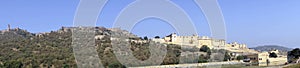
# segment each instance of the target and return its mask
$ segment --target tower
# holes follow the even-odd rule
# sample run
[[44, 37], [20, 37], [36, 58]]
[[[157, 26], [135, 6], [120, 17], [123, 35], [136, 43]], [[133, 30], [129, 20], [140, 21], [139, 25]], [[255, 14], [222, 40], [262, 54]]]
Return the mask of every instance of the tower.
[[172, 33], [171, 36], [171, 41], [174, 42], [176, 41], [177, 35], [176, 33]]
[[10, 31], [10, 24], [8, 24], [8, 31]]

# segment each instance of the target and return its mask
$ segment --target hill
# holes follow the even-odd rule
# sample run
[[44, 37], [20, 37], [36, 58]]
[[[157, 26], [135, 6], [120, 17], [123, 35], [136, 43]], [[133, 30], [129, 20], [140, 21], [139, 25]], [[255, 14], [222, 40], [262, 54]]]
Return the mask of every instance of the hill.
[[281, 54], [286, 55], [288, 51], [291, 51], [292, 49], [293, 48], [288, 48], [283, 46], [275, 45], [265, 45], [263, 46], [259, 46], [251, 48], [252, 49], [263, 52], [264, 51], [270, 51], [275, 49], [279, 50]]
[[[19, 28], [7, 30], [1, 30], [0, 33], [0, 68], [78, 68], [76, 63], [72, 46], [71, 47], [72, 41], [72, 30], [79, 28], [80, 29], [85, 29], [85, 27], [63, 27], [56, 31], [47, 32], [43, 33], [31, 33], [25, 30]], [[115, 35], [123, 36], [130, 39], [139, 40], [143, 40], [127, 31], [115, 28], [95, 27], [95, 36], [101, 36], [101, 38], [95, 39], [95, 46], [97, 50], [100, 59], [105, 68], [119, 68], [124, 67], [117, 59], [112, 50], [111, 39]], [[144, 60], [148, 59], [151, 54], [148, 47], [150, 42], [141, 43], [129, 42], [131, 45], [131, 49], [133, 53], [134, 57], [140, 60]], [[181, 47], [176, 45], [167, 46], [167, 54], [164, 59], [162, 64], [179, 64], [179, 59], [180, 53], [182, 52]], [[165, 48], [166, 46], [161, 45]], [[123, 39], [119, 41], [124, 41]], [[122, 44], [124, 43], [119, 43]]]
[[251, 48], [252, 49], [254, 49], [260, 51], [269, 51], [275, 49], [279, 50], [280, 51], [285, 51], [285, 52], [293, 50], [291, 49], [293, 48], [288, 48], [283, 46], [275, 45], [266, 45], [262, 46], [259, 46]]

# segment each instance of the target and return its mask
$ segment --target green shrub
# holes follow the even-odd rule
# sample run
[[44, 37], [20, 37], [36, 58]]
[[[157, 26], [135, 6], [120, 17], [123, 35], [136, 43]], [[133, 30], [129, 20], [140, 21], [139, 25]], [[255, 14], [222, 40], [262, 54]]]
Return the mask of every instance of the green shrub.
[[5, 62], [3, 67], [6, 68], [22, 68], [23, 66], [22, 62], [13, 60], [14, 61], [11, 61]]
[[238, 57], [237, 55], [237, 60], [243, 60], [244, 58], [244, 56], [239, 55]]
[[111, 63], [113, 64], [109, 64], [108, 67], [109, 68], [127, 68], [125, 66], [119, 63]]

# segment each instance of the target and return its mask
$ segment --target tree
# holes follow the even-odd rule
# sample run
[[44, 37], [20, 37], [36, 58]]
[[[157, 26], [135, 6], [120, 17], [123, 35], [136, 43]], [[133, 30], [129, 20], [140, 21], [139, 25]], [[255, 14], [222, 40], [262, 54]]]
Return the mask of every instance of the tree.
[[288, 52], [288, 56], [294, 56], [294, 58], [296, 58], [300, 57], [300, 49], [298, 48], [294, 49], [292, 51]]
[[269, 57], [273, 58], [277, 58], [278, 57], [276, 53], [273, 52], [269, 54]]
[[207, 51], [208, 56], [209, 55], [211, 55], [211, 53], [212, 53], [210, 49]]
[[113, 62], [115, 63], [113, 63], [109, 65], [108, 64], [108, 68], [127, 68], [125, 66], [119, 63]]
[[199, 57], [198, 63], [207, 63], [208, 61], [208, 59], [206, 55], [205, 57], [202, 53]]
[[225, 52], [224, 61], [227, 61], [231, 58], [227, 51]]
[[156, 39], [157, 39], [161, 38], [158, 36], [153, 37]]
[[288, 62], [292, 62], [299, 58], [300, 56], [300, 49], [298, 48], [297, 48], [293, 49], [293, 50], [288, 52], [288, 60], [289, 58]]
[[238, 57], [237, 55], [237, 60], [243, 60], [244, 58], [244, 56], [239, 55]]
[[147, 40], [148, 40], [148, 37], [146, 36], [142, 39]]
[[200, 49], [200, 51], [205, 52], [209, 52], [210, 50], [210, 49], [207, 45], [203, 45]]

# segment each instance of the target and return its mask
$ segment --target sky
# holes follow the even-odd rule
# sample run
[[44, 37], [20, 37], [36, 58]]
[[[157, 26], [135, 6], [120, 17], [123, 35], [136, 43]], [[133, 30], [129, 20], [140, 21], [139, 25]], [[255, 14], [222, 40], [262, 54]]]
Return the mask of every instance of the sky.
[[[294, 48], [299, 47], [300, 43], [300, 24], [300, 4], [300, 0], [218, 0], [218, 2], [223, 14], [225, 22], [227, 34], [227, 42], [234, 42], [234, 41], [247, 44], [249, 48], [262, 45], [279, 45]], [[74, 17], [77, 7], [79, 3], [79, 0], [2, 0], [0, 3], [0, 29], [2, 30], [7, 28], [7, 24], [9, 24], [13, 27], [19, 27], [27, 30], [34, 33], [45, 32], [49, 32], [53, 30], [57, 30], [63, 26], [72, 26]], [[136, 34], [139, 36], [146, 36], [153, 37], [157, 35], [160, 36], [164, 36], [177, 31], [171, 27], [167, 22], [156, 19], [147, 19], [142, 21], [135, 25], [134, 29], [132, 29], [132, 33]], [[182, 8], [189, 16], [196, 27], [197, 31], [200, 36], [210, 36], [210, 29], [205, 17], [199, 8], [193, 0], [170, 0]], [[111, 28], [113, 24], [115, 19], [122, 10], [122, 9], [135, 0], [109, 0], [103, 10], [100, 14], [98, 19], [97, 26], [102, 26], [107, 28]]]

